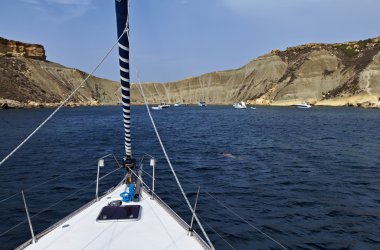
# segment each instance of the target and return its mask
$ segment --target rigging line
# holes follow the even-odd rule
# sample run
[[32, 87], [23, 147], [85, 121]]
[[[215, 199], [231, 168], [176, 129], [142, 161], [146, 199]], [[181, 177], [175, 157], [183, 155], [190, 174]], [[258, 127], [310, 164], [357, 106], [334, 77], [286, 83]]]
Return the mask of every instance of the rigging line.
[[0, 236], [1, 237], [3, 236], [14, 229], [23, 224], [28, 221], [26, 220], [28, 219], [25, 219], [19, 223], [15, 225], [9, 229], [1, 233]]
[[[54, 203], [48, 207], [44, 209], [36, 214], [30, 217], [32, 218], [36, 217], [44, 212], [57, 205], [68, 198], [69, 198], [81, 191], [92, 184], [96, 183], [96, 180], [93, 181], [79, 189], [73, 193], [67, 196], [55, 203]], [[103, 179], [113, 173], [123, 168], [124, 167], [120, 167], [110, 172], [101, 178]], [[100, 178], [99, 180], [101, 180]]]
[[[230, 208], [226, 206], [220, 201], [208, 192], [206, 191], [202, 191], [205, 193], [215, 200], [216, 201], [222, 206], [228, 210], [233, 214], [239, 218], [248, 225], [262, 234], [277, 244], [284, 249], [289, 249], [283, 245], [279, 242], [267, 234], [257, 227], [253, 225], [249, 222], [243, 218], [235, 212]], [[199, 185], [200, 184], [196, 184], [187, 180], [183, 180], [186, 182], [193, 185], [194, 187], [198, 187]]]
[[[147, 175], [153, 179], [153, 176], [149, 174], [149, 173], [144, 170], [142, 170], [143, 173]], [[155, 181], [158, 179], [154, 178]]]
[[[117, 171], [118, 170], [123, 169], [121, 168], [125, 168], [122, 166], [108, 173], [100, 178], [99, 177], [99, 181], [107, 177], [111, 174]], [[94, 182], [96, 182], [95, 180]]]
[[[80, 191], [94, 183], [96, 181], [92, 181], [92, 182], [84, 186], [78, 190], [71, 194], [67, 196], [55, 203], [54, 203], [46, 208], [42, 210], [36, 214], [30, 217], [31, 219], [36, 217], [49, 209], [57, 205], [68, 198], [71, 197], [76, 194]], [[6, 231], [0, 234], [0, 237], [4, 235], [10, 231], [14, 229], [27, 221], [27, 219], [24, 220], [12, 227]]]
[[[225, 239], [210, 225], [204, 220], [200, 217], [199, 217], [206, 225], [222, 239], [227, 244], [233, 249], [236, 249]], [[174, 197], [179, 203], [180, 201], [180, 206], [185, 205], [186, 207], [186, 205], [176, 194], [172, 195], [172, 199]], [[150, 187], [146, 185], [144, 181], [143, 181], [138, 177], [132, 169], [132, 172], [135, 176], [141, 180], [143, 184], [147, 186], [148, 188]], [[167, 192], [165, 193], [171, 194], [167, 188], [163, 187], [159, 188], [162, 189]], [[143, 170], [141, 171], [145, 174], [146, 174], [152, 178], [153, 178], [150, 174]], [[160, 199], [160, 197], [156, 194], [158, 193], [154, 193], [154, 195]], [[172, 211], [174, 212], [173, 209]]]
[[[66, 173], [50, 179], [42, 183], [37, 184], [30, 187], [24, 190], [24, 193], [30, 190], [45, 184], [50, 182], [63, 176], [70, 174], [70, 173], [81, 169], [78, 169], [80, 168], [76, 169], [70, 171]], [[12, 195], [2, 200], [0, 200], [0, 204], [1, 203], [5, 201], [8, 200], [13, 197], [21, 193], [20, 191], [16, 193], [15, 193]], [[1, 198], [5, 197], [7, 195], [3, 195], [5, 196], [0, 197]]]
[[[14, 197], [19, 194], [21, 194], [21, 192], [16, 192], [18, 193], [15, 193], [12, 195], [2, 200], [0, 200], [0, 203], [4, 202]], [[1, 196], [4, 197], [6, 196]]]
[[[289, 249], [283, 245], [279, 242], [266, 233], [243, 218], [235, 212], [230, 208], [226, 206], [207, 191], [202, 191], [208, 195], [233, 214], [244, 222], [248, 225], [262, 234], [275, 243], [284, 249]], [[208, 222], [202, 221], [207, 225], [217, 234], [224, 240], [223, 237], [218, 234], [211, 226], [206, 223]], [[184, 181], [188, 183], [194, 185], [194, 187], [196, 187], [199, 186], [194, 183], [186, 180]], [[177, 196], [173, 196], [171, 197], [176, 197], [178, 200], [178, 197]], [[228, 242], [227, 244], [229, 245], [233, 248]]]
[[267, 234], [257, 227], [253, 225], [238, 214], [234, 211], [228, 207], [224, 205], [221, 201], [217, 200], [214, 196], [207, 192], [206, 192], [207, 194], [221, 205], [226, 209], [242, 220], [244, 222], [262, 234], [271, 240], [282, 248], [287, 250], [288, 248], [286, 247], [282, 244]]
[[[288, 249], [276, 240], [255, 226], [250, 223], [246, 220], [240, 216], [235, 212], [226, 206], [220, 201], [208, 192], [206, 191], [202, 191], [205, 193], [215, 200], [216, 201], [222, 206], [231, 212], [236, 216], [242, 220], [244, 222], [256, 230], [261, 233], [268, 238], [280, 246], [284, 249]], [[198, 187], [200, 185], [193, 182], [187, 180], [183, 180], [186, 182], [194, 186], [194, 187]], [[175, 197], [178, 199], [178, 197], [176, 196], [172, 196]]]
[[127, 31], [128, 30], [124, 30], [123, 32], [117, 40], [117, 41], [109, 50], [94, 69], [87, 76], [72, 92], [48, 117], [28, 136], [15, 148], [0, 162], [0, 166], [14, 154], [20, 148], [41, 128], [64, 106], [71, 98], [87, 81], [98, 69], [103, 63], [113, 50], [119, 42], [119, 41], [122, 37]]
[[[257, 227], [253, 225], [249, 222], [240, 216], [235, 212], [226, 206], [220, 201], [213, 196], [208, 192], [206, 191], [202, 191], [204, 192], [211, 197], [225, 208], [231, 212], [236, 216], [242, 220], [244, 222], [265, 236], [284, 249], [288, 249], [288, 248], [267, 234]], [[195, 186], [195, 187], [200, 186], [192, 182], [185, 180], [184, 181], [186, 182]], [[143, 170], [141, 171], [152, 178], [153, 178], [150, 174]], [[178, 197], [177, 196], [173, 196], [177, 199], [178, 201]], [[213, 231], [215, 232], [221, 237], [214, 229]], [[168, 190], [164, 188], [165, 189], [168, 193]], [[212, 229], [210, 226], [209, 227]]]
[[[214, 232], [227, 244], [233, 249], [235, 249], [231, 244], [218, 233], [215, 229], [199, 216], [199, 217], [202, 221], [202, 223], [204, 223]], [[185, 205], [186, 205], [178, 196], [174, 194], [174, 196], [172, 193], [171, 197], [173, 198], [174, 197], [179, 203], [180, 201], [180, 206]], [[166, 193], [170, 194], [173, 192], [170, 192], [167, 188], [163, 187], [160, 187], [160, 189], [163, 189]], [[151, 177], [148, 173], [143, 170], [142, 171], [143, 173], [149, 175]]]
[[[162, 150], [165, 156], [169, 166], [177, 183], [178, 187], [179, 187], [184, 198], [189, 208], [197, 222], [201, 230], [209, 244], [212, 249], [215, 249], [212, 243], [204, 229], [190, 203], [182, 187], [174, 169], [169, 158], [158, 131], [150, 111], [149, 108], [146, 98], [144, 94], [143, 88], [141, 85], [140, 81], [137, 83], [142, 96], [149, 116], [153, 127], [155, 131], [157, 138], [160, 144]], [[137, 75], [137, 76], [139, 80], [139, 76]]]
[[[222, 239], [225, 243], [231, 247], [231, 249], [235, 249], [233, 250], [237, 249], [235, 248], [223, 237], [211, 226], [204, 220], [202, 220], [206, 225], [207, 226]], [[200, 219], [202, 219], [201, 216]]]
[[[37, 217], [41, 214], [53, 207], [57, 205], [68, 198], [69, 198], [81, 191], [92, 184], [96, 183], [96, 180], [93, 181], [67, 196], [57, 202], [42, 210], [36, 214], [30, 217], [31, 219]], [[28, 221], [26, 219], [22, 221], [9, 229], [1, 233], [0, 236], [1, 237], [19, 226]], [[117, 171], [118, 170], [122, 169], [124, 167], [120, 167], [108, 173], [104, 176], [101, 178], [104, 178]]]

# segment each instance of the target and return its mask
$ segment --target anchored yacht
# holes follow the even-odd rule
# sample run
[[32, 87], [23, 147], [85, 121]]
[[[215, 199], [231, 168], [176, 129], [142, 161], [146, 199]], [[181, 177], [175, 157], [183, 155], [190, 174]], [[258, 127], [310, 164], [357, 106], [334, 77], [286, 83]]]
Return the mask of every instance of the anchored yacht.
[[207, 104], [205, 101], [200, 101], [199, 103], [198, 101], [198, 106], [204, 107], [208, 105]]
[[233, 106], [235, 109], [246, 109], [247, 107], [244, 101], [242, 101], [238, 103], [234, 103]]
[[298, 108], [311, 108], [312, 106], [307, 102], [305, 102], [303, 103], [291, 105]]

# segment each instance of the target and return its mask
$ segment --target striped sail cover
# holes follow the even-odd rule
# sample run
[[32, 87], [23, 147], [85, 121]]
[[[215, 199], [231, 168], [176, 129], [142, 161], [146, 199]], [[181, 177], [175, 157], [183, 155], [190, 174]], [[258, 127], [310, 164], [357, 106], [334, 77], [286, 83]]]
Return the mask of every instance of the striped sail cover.
[[130, 88], [129, 57], [129, 40], [128, 31], [120, 38], [120, 37], [126, 29], [128, 30], [128, 0], [116, 0], [115, 4], [116, 8], [117, 24], [117, 33], [119, 38], [119, 56], [120, 72], [121, 90], [122, 96], [123, 118], [124, 125], [125, 143], [125, 151], [127, 157], [132, 158], [131, 137], [130, 109]]

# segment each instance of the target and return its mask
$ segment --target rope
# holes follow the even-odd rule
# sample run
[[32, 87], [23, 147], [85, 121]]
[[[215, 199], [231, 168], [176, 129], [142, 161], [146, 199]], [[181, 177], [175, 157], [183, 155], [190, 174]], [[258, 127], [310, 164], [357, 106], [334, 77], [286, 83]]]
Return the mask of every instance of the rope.
[[[121, 168], [125, 168], [122, 166], [118, 168], [105, 175], [100, 178], [99, 177], [99, 181], [107, 177], [111, 174], [117, 171], [118, 170], [123, 169]], [[95, 180], [94, 182], [96, 182]]]
[[[252, 228], [256, 230], [262, 234], [275, 243], [282, 248], [287, 250], [288, 248], [286, 247], [278, 241], [273, 238], [263, 231], [257, 227], [253, 225], [249, 222], [243, 218], [238, 214], [230, 208], [226, 206], [207, 191], [204, 191], [204, 192], [216, 201], [223, 207], [229, 211], [234, 215], [240, 219]], [[194, 186], [195, 187], [200, 186], [196, 184], [187, 180], [184, 181]]]
[[[201, 219], [203, 218], [199, 217], [203, 222], [204, 223], [215, 233], [227, 244], [233, 249], [235, 249], [232, 245], [217, 232], [213, 227], [203, 220]], [[174, 194], [174, 196], [168, 189], [164, 187], [160, 187], [160, 191], [162, 189], [167, 192], [165, 193], [171, 194], [172, 199], [174, 197], [179, 203], [180, 201], [180, 205], [182, 208], [182, 205], [187, 205], [183, 203], [182, 200], [180, 200], [178, 196]], [[148, 173], [143, 170], [141, 171], [145, 174], [146, 174], [152, 178], [152, 176]]]
[[[239, 218], [248, 225], [259, 232], [278, 245], [282, 248], [285, 249], [289, 249], [286, 247], [282, 244], [257, 227], [253, 225], [249, 222], [243, 218], [235, 212], [226, 206], [220, 201], [210, 194], [209, 192], [205, 191], [204, 192], [216, 201], [222, 206], [228, 210], [233, 214]], [[206, 222], [203, 220], [204, 223], [213, 231], [224, 241], [233, 249], [236, 249], [226, 240], [214, 229]], [[186, 180], [184, 181], [196, 187], [198, 186], [198, 185], [192, 182]], [[143, 170], [142, 172], [145, 174], [146, 174], [152, 178], [152, 177], [150, 174]], [[165, 187], [161, 187], [162, 190], [163, 188], [166, 192], [171, 193]], [[181, 201], [176, 195], [172, 195], [173, 198], [174, 196], [177, 200], [181, 202]]]
[[[67, 196], [57, 202], [54, 203], [46, 208], [42, 210], [36, 214], [30, 217], [31, 219], [34, 218], [38, 217], [41, 214], [53, 207], [59, 204], [65, 200], [69, 198], [86, 188], [92, 184], [96, 183], [96, 180], [93, 181]], [[0, 236], [1, 237], [19, 226], [28, 221], [25, 219], [9, 229], [1, 233]], [[106, 178], [106, 177], [115, 172], [123, 168], [124, 167], [120, 167], [116, 169], [103, 176], [99, 180]]]
[[[156, 135], [169, 166], [177, 183], [178, 187], [179, 187], [184, 198], [190, 210], [194, 216], [201, 230], [209, 244], [212, 249], [215, 249], [212, 243], [199, 220], [198, 217], [190, 204], [190, 203], [182, 187], [174, 169], [172, 165], [168, 155], [162, 141], [154, 121], [150, 111], [149, 108], [143, 89], [141, 85], [140, 81], [138, 81], [138, 84], [140, 92], [144, 100], [145, 105], [150, 119], [153, 127], [155, 131]], [[138, 78], [139, 80], [139, 76], [137, 76]]]
[[267, 234], [257, 227], [253, 225], [249, 222], [243, 218], [238, 214], [218, 200], [213, 196], [210, 193], [206, 192], [207, 194], [221, 205], [229, 211], [239, 218], [248, 225], [262, 234], [274, 242], [282, 248], [287, 250], [288, 248], [283, 245], [279, 242]]
[[[37, 184], [28, 188], [24, 190], [24, 193], [35, 188], [50, 182], [63, 176], [67, 175], [72, 172], [79, 170], [81, 169], [75, 169], [73, 170], [72, 170], [66, 173], [50, 179], [42, 183]], [[5, 201], [10, 199], [19, 194], [21, 194], [21, 192], [18, 192], [2, 200], [0, 200], [0, 204], [1, 203]], [[2, 198], [6, 196], [5, 194], [4, 196], [0, 197]]]
[[231, 247], [231, 249], [237, 249], [235, 248], [225, 239], [211, 226], [204, 220], [203, 221], [206, 225], [207, 226], [222, 239], [225, 243]]
[[[84, 189], [89, 186], [97, 182], [95, 180], [90, 183], [84, 186], [78, 190], [71, 194], [67, 196], [55, 203], [54, 203], [48, 207], [44, 209], [36, 214], [30, 217], [33, 218], [34, 218], [46, 211], [55, 206], [59, 204], [66, 199], [71, 197]], [[103, 177], [98, 180], [100, 180], [105, 178], [111, 174], [123, 168], [124, 167], [120, 167], [116, 169], [103, 176]]]
[[24, 219], [24, 220], [14, 226], [7, 230], [1, 233], [0, 236], [1, 237], [3, 236], [14, 229], [23, 224], [28, 221], [26, 220], [28, 219]]
[[15, 148], [0, 162], [0, 167], [6, 161], [16, 152], [37, 132], [56, 114], [71, 98], [86, 82], [98, 69], [103, 63], [110, 54], [114, 48], [118, 45], [119, 41], [126, 32], [126, 30], [124, 30], [124, 31], [119, 37], [117, 41], [109, 50], [106, 54], [101, 60], [100, 62], [87, 76], [74, 90], [50, 115], [28, 136]]
[[[2, 200], [0, 200], [0, 203], [4, 202], [14, 197], [19, 194], [21, 194], [21, 192], [16, 192], [18, 193], [15, 193], [12, 195]], [[1, 196], [4, 197], [6, 196]]]
[[[216, 201], [222, 206], [228, 210], [233, 214], [239, 218], [248, 225], [262, 234], [284, 249], [289, 249], [287, 248], [279, 242], [258, 228], [250, 223], [235, 212], [226, 206], [207, 191], [204, 191], [204, 192]], [[204, 223], [230, 246], [234, 249], [233, 246], [224, 239], [221, 235], [206, 222], [203, 220]], [[200, 186], [192, 182], [186, 180], [184, 181], [194, 186], [195, 187]], [[181, 202], [181, 201], [178, 197], [178, 196], [172, 194], [171, 196], [175, 198], [176, 198], [177, 201]], [[164, 187], [161, 187], [161, 189], [164, 189], [167, 193], [171, 194], [171, 192], [169, 192], [169, 190]], [[152, 178], [152, 176], [148, 173], [146, 171], [142, 170], [143, 173], [146, 174]], [[156, 182], [158, 181], [156, 178]]]
[[[67, 175], [75, 171], [81, 170], [83, 169], [78, 168], [69, 171], [65, 173], [47, 180], [47, 181], [34, 185], [22, 191], [25, 193], [31, 190], [48, 183], [59, 178]], [[113, 156], [113, 158], [115, 161], [118, 167], [120, 167], [121, 166], [116, 157], [113, 153], [102, 157], [100, 158], [105, 158], [109, 156]], [[18, 192], [4, 199], [0, 200], [0, 203], [4, 202], [14, 197], [19, 194], [21, 194], [21, 191]], [[4, 195], [0, 197], [0, 199], [5, 197], [8, 195]], [[101, 178], [103, 178], [102, 176]]]

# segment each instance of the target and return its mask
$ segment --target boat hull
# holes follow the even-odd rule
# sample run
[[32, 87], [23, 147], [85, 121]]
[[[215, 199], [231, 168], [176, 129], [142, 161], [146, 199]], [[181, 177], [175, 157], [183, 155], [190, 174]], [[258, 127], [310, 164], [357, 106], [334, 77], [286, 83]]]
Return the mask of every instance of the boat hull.
[[101, 210], [113, 200], [120, 200], [120, 193], [124, 192], [125, 188], [125, 184], [120, 184], [112, 189], [98, 201], [94, 200], [84, 206], [80, 209], [71, 214], [37, 236], [37, 242], [33, 244], [31, 240], [15, 249], [85, 249], [122, 249], [125, 245], [129, 248], [136, 249], [209, 249], [208, 245], [194, 231], [192, 236], [188, 236], [188, 231], [189, 225], [185, 222], [158, 197], [151, 199], [151, 195], [144, 189], [142, 193], [142, 199], [138, 202], [123, 203], [123, 205], [140, 205], [142, 208], [140, 220], [122, 221], [96, 222], [96, 219], [99, 215]]

